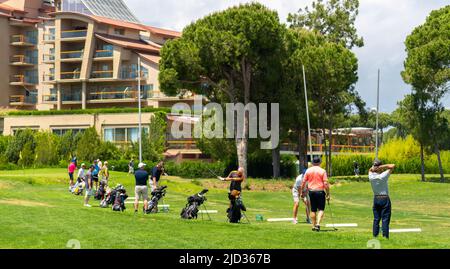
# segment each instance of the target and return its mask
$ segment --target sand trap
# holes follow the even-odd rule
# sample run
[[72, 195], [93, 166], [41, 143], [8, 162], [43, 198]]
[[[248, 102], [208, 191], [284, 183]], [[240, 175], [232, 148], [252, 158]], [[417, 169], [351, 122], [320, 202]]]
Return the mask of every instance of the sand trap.
[[30, 201], [14, 199], [9, 199], [7, 200], [0, 200], [0, 204], [14, 205], [18, 206], [37, 207], [54, 207], [50, 205], [45, 203]]

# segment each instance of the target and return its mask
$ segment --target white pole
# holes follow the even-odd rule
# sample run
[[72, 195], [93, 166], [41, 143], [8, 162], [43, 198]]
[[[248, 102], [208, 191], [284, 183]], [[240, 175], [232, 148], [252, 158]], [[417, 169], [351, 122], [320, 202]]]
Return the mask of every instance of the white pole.
[[138, 102], [139, 126], [138, 136], [139, 144], [139, 162], [142, 162], [142, 132], [141, 113], [141, 60], [139, 54], [138, 57]]
[[312, 141], [311, 136], [311, 132], [309, 114], [308, 98], [307, 93], [306, 81], [305, 70], [304, 65], [302, 65], [303, 74], [304, 86], [305, 98], [306, 112], [307, 118], [308, 132], [310, 152], [310, 157], [312, 163], [313, 158]]
[[380, 69], [378, 69], [378, 73], [377, 88], [377, 101], [376, 118], [376, 157], [374, 158], [378, 159], [379, 145], [379, 140], [378, 136], [379, 130], [379, 96], [380, 78]]

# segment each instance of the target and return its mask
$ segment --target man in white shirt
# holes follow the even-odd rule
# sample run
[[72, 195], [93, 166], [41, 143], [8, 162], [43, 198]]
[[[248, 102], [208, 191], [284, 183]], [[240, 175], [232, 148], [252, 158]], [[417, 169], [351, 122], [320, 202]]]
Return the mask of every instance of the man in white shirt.
[[379, 235], [380, 227], [380, 219], [382, 222], [382, 233], [384, 238], [389, 238], [389, 227], [391, 216], [391, 203], [389, 195], [388, 186], [388, 180], [390, 175], [393, 171], [395, 167], [395, 164], [390, 164], [382, 165], [381, 161], [375, 160], [373, 165], [369, 171], [369, 179], [374, 194], [373, 211], [374, 216], [373, 227], [373, 236], [376, 237]]
[[300, 197], [302, 200], [305, 205], [306, 219], [307, 223], [311, 224], [311, 221], [309, 217], [310, 215], [310, 207], [309, 198], [307, 194], [304, 195], [304, 198], [301, 198], [301, 194], [307, 192], [307, 189], [301, 189], [302, 181], [303, 181], [303, 177], [307, 169], [303, 169], [302, 173], [296, 178], [295, 183], [292, 189], [292, 193], [294, 202], [293, 213], [293, 223], [295, 224], [299, 223], [298, 222], [297, 218], [299, 205]]

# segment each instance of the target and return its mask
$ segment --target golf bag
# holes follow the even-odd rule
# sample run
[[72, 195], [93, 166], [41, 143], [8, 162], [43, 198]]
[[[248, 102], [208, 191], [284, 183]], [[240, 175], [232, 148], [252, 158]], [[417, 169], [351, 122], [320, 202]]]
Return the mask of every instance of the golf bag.
[[146, 211], [145, 212], [146, 214], [153, 213], [157, 213], [158, 211], [158, 204], [159, 200], [165, 196], [167, 186], [161, 186], [152, 191], [151, 193], [152, 197], [148, 204], [148, 207]]
[[187, 198], [187, 202], [186, 207], [182, 209], [181, 214], [181, 218], [186, 219], [197, 219], [199, 209], [197, 208], [201, 205], [207, 200], [205, 196], [205, 195], [208, 191], [208, 189], [204, 189], [199, 193], [191, 196]]
[[76, 183], [72, 188], [71, 190], [74, 195], [82, 195], [83, 193], [83, 191], [85, 187], [85, 183], [82, 179], [78, 178]]
[[125, 188], [121, 185], [119, 185], [114, 189], [115, 193], [114, 198], [114, 202], [112, 208], [113, 211], [123, 211], [126, 209], [125, 204], [125, 200], [129, 197], [127, 196]]
[[96, 200], [103, 200], [106, 193], [106, 182], [102, 180], [99, 185], [99, 189], [96, 192], [94, 198]]
[[243, 203], [240, 197], [236, 197], [229, 194], [230, 206], [227, 210], [227, 216], [231, 224], [232, 223], [239, 223], [242, 217], [242, 213], [241, 210], [246, 212], [246, 208]]
[[113, 200], [111, 197], [113, 191], [114, 190], [107, 186], [105, 190], [105, 194], [104, 194], [103, 198], [100, 203], [100, 207], [105, 208], [107, 207], [114, 202], [114, 198]]

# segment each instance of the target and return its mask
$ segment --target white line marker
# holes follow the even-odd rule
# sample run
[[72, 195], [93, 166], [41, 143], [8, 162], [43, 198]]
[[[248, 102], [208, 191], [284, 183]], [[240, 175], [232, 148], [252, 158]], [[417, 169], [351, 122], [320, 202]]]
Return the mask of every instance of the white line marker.
[[398, 233], [413, 232], [422, 232], [421, 228], [411, 228], [407, 229], [390, 229], [389, 232], [392, 233]]
[[284, 222], [293, 221], [293, 218], [270, 218], [266, 220], [269, 222]]
[[218, 213], [218, 210], [199, 210], [199, 213], [208, 213], [213, 214], [214, 213]]
[[358, 224], [356, 223], [342, 223], [338, 224], [326, 224], [326, 227], [358, 227]]

